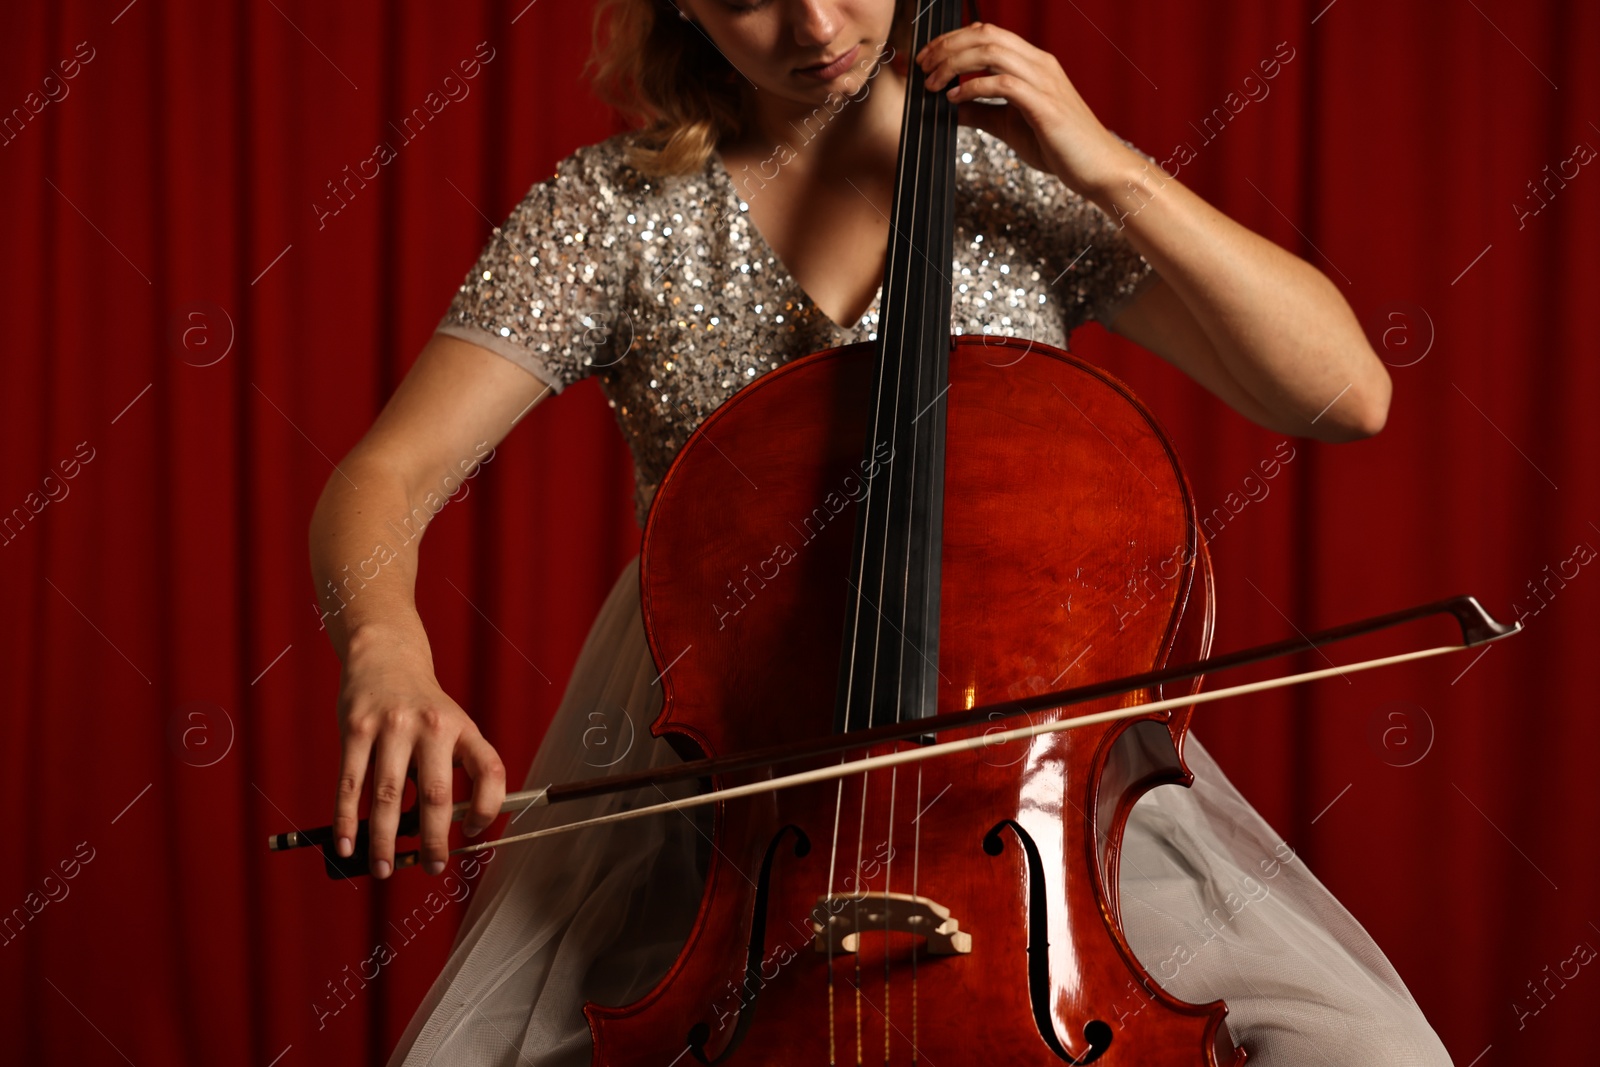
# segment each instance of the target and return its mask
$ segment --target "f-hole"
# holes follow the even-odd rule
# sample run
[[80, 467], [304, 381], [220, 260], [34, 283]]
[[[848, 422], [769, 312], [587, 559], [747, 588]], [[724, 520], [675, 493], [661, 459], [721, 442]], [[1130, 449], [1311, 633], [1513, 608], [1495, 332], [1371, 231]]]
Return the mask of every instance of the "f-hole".
[[711, 1026], [704, 1020], [693, 1025], [685, 1039], [690, 1053], [699, 1063], [710, 1065], [725, 1061], [742, 1042], [753, 1018], [756, 998], [763, 985], [760, 968], [764, 955], [765, 929], [767, 916], [771, 869], [783, 838], [792, 831], [795, 835], [794, 856], [800, 859], [810, 852], [810, 841], [800, 828], [791, 824], [780, 829], [770, 842], [763, 861], [755, 897], [745, 975], [740, 991], [740, 1005], [735, 1030], [723, 1052], [714, 1058], [706, 1056], [705, 1045], [711, 1038]]
[[1004, 847], [1001, 830], [1008, 828], [1015, 834], [1023, 849], [1028, 868], [1028, 974], [1030, 999], [1037, 1029], [1043, 1041], [1059, 1058], [1069, 1064], [1084, 1065], [1094, 1062], [1109, 1048], [1113, 1035], [1111, 1026], [1102, 1020], [1092, 1020], [1084, 1026], [1083, 1037], [1091, 1048], [1082, 1058], [1074, 1058], [1059, 1041], [1056, 1031], [1050, 995], [1048, 918], [1047, 888], [1042, 859], [1036, 845], [1021, 825], [1009, 818], [995, 825], [983, 838], [983, 849], [990, 856], [1000, 856]]

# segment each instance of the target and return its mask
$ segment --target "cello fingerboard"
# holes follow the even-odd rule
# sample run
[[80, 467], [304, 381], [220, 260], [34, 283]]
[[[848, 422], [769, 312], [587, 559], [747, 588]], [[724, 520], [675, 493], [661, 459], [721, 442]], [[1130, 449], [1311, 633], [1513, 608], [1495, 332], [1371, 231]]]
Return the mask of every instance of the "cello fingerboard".
[[[878, 469], [858, 510], [834, 726], [842, 732], [936, 713], [947, 392], [949, 368], [957, 108], [944, 94], [923, 89], [915, 63], [910, 65], [895, 186], [880, 332], [876, 350], [863, 469]], [[933, 0], [916, 16], [913, 52], [960, 25], [961, 0]]]

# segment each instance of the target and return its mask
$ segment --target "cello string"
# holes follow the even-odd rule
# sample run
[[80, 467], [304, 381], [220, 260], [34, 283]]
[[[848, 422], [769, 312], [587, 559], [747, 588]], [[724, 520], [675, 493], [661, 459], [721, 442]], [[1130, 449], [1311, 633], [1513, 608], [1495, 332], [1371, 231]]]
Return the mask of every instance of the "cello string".
[[[1440, 646], [1209, 691], [1194, 693], [1078, 716], [924, 746], [667, 801], [454, 848], [447, 854], [458, 855], [671, 811], [675, 811], [818, 782], [868, 774], [872, 770], [916, 762], [999, 745], [1044, 734], [1088, 727], [1305, 683], [1461, 651], [1468, 646], [1456, 644]], [[1040, 709], [1038, 713], [1047, 713], [1054, 709]]]
[[[911, 407], [920, 408], [927, 320], [925, 299], [914, 300], [918, 314], [913, 315], [911, 307], [914, 297], [927, 295], [929, 282], [925, 251], [921, 257], [911, 257], [907, 283], [907, 306], [902, 321], [894, 410], [894, 433], [899, 434], [901, 419], [907, 416], [905, 390], [909, 384]], [[924, 439], [915, 416], [906, 427], [910, 447], [905, 461], [910, 469], [901, 482], [905, 496], [898, 503], [905, 516], [899, 583], [899, 625], [894, 657], [895, 720], [906, 718], [905, 700], [907, 625], [911, 586], [912, 546], [918, 513], [917, 480], [921, 457], [920, 442]], [[908, 64], [907, 93], [915, 97], [916, 121], [907, 147], [914, 148], [914, 160], [902, 163], [913, 175], [910, 231], [913, 236], [929, 232], [933, 201], [941, 191], [935, 185], [923, 188], [923, 172], [932, 150], [937, 148], [938, 122], [934, 122], [934, 146], [928, 145], [929, 91], [916, 85], [915, 66]], [[926, 30], [918, 35], [921, 42], [933, 39], [938, 18], [944, 11], [942, 0], [933, 0], [924, 9]], [[883, 554], [885, 570], [890, 537], [886, 535]], [[880, 581], [878, 604], [885, 602]], [[908, 356], [911, 380], [907, 384]], [[937, 183], [936, 173], [929, 180]]]
[[[922, 870], [922, 763], [917, 764], [917, 815], [914, 820], [915, 828], [912, 832], [912, 877], [910, 881], [910, 893], [914, 898], [920, 890], [920, 874]], [[917, 947], [919, 947], [916, 934], [910, 940], [910, 1060], [914, 1065], [918, 1060]], [[883, 1028], [883, 1064], [887, 1067], [890, 1062], [890, 1026], [888, 1022], [888, 985], [890, 981], [890, 955], [886, 933], [888, 926], [888, 907], [885, 907], [885, 951], [883, 955], [883, 993], [885, 1024]], [[941, 160], [951, 147], [947, 142], [949, 122], [942, 122], [942, 112], [937, 112], [934, 124], [934, 162]], [[933, 188], [927, 201], [931, 212], [936, 205], [942, 205], [950, 190], [943, 186], [947, 168], [937, 165], [933, 172]], [[894, 861], [893, 830], [893, 805], [891, 805], [890, 824], [891, 844], [887, 862], [891, 865]], [[941, 427], [937, 412], [930, 420], [930, 434]], [[930, 325], [925, 314], [918, 317], [918, 332]], [[934, 464], [933, 477], [940, 478], [945, 477], [941, 464]], [[944, 29], [950, 29], [949, 5], [945, 5]], [[936, 323], [939, 331], [949, 331], [949, 318], [946, 314], [946, 322]], [[925, 102], [930, 94], [925, 88], [920, 94]], [[930, 405], [938, 405], [942, 393], [935, 397]], [[935, 301], [933, 306], [942, 307], [942, 302]], [[939, 443], [934, 441], [934, 450], [938, 450]], [[914, 419], [911, 429], [917, 432]], [[947, 248], [940, 254], [947, 257]], [[946, 101], [940, 101], [947, 107], [951, 105]], [[938, 386], [938, 381], [934, 381], [932, 386]], [[934, 635], [938, 635], [938, 630], [934, 630]], [[918, 374], [918, 381], [923, 377]], [[923, 699], [926, 703], [926, 693]]]
[[[912, 983], [911, 1000], [911, 1052], [913, 1065], [918, 1062], [918, 988], [917, 951], [919, 940], [913, 935], [911, 949], [911, 979]], [[917, 785], [916, 800], [917, 814], [913, 821], [914, 830], [912, 892], [914, 898], [919, 892], [920, 842], [920, 820], [923, 813], [921, 801], [923, 790], [923, 767], [919, 764], [917, 768]]]
[[[882, 511], [884, 528], [877, 567], [877, 602], [882, 605], [888, 577], [888, 556], [896, 510], [907, 512], [906, 533], [899, 587], [900, 639], [886, 665], [894, 671], [894, 719], [902, 719], [904, 693], [905, 625], [909, 599], [910, 540], [916, 500], [917, 429], [912, 419], [910, 456], [901, 459], [911, 467], [901, 478], [890, 477]], [[890, 406], [891, 438], [899, 441], [901, 420], [906, 417], [905, 377], [908, 357], [914, 360], [913, 373], [920, 372], [919, 345], [911, 346], [908, 327], [915, 321], [916, 341], [921, 342], [922, 315], [913, 315], [912, 297], [926, 282], [914, 255], [909, 260], [896, 317], [890, 324], [896, 337]], [[902, 110], [902, 148], [893, 214], [898, 221], [907, 205], [903, 195], [908, 171], [912, 179], [911, 234], [921, 233], [917, 216], [925, 136], [926, 93], [917, 93], [913, 84], [912, 68], [908, 68], [906, 92], [914, 97]], [[864, 1061], [861, 958], [864, 948], [859, 904], [868, 890], [862, 879], [867, 807], [867, 776], [863, 776], [862, 808], [858, 827], [855, 916], [855, 958], [858, 1065]], [[866, 702], [867, 725], [877, 720], [878, 674], [882, 667], [884, 612], [874, 611], [870, 685]], [[887, 1066], [891, 1047], [890, 996], [891, 959], [886, 936], [884, 947], [884, 1061]], [[932, 39], [931, 18], [926, 7], [917, 16], [916, 38], [920, 47]], [[891, 851], [897, 773], [892, 771], [887, 833]], [[880, 393], [874, 420], [882, 418], [884, 401]], [[886, 338], [880, 362], [887, 367], [889, 356]], [[891, 234], [890, 246], [898, 251], [898, 234]], [[904, 501], [893, 491], [897, 483], [903, 487]], [[888, 908], [884, 907], [884, 923], [887, 936]], [[916, 405], [918, 398], [913, 386], [911, 404]], [[886, 874], [885, 894], [891, 884]]]
[[893, 830], [896, 801], [898, 767], [891, 770], [891, 786], [886, 844], [884, 896], [885, 904], [883, 911], [884, 941], [884, 975], [885, 983], [883, 995], [884, 1041], [885, 1065], [890, 1061], [890, 1037], [892, 1032], [891, 1013], [891, 954], [889, 950], [889, 936], [891, 929], [888, 899], [892, 889]]
[[[931, 479], [942, 477], [942, 465], [937, 462], [940, 445], [935, 432], [943, 426], [935, 413], [926, 426], [918, 426], [921, 415], [927, 411], [921, 394], [938, 389], [937, 358], [929, 360], [929, 329], [936, 334], [948, 334], [948, 314], [943, 322], [930, 322], [926, 312], [914, 318], [915, 343], [910, 346], [915, 361], [911, 386], [912, 403], [918, 410], [909, 427], [911, 473], [905, 480], [907, 498], [904, 504], [907, 514], [902, 562], [900, 611], [901, 619], [897, 657], [895, 720], [900, 721], [908, 714], [920, 716], [931, 702], [936, 704], [936, 688], [932, 701], [923, 684], [914, 687], [921, 706], [908, 710], [905, 705], [907, 623], [910, 610], [913, 557], [912, 540], [916, 536], [918, 504], [927, 504], [926, 524], [940, 519], [933, 505], [939, 487], [931, 484]], [[916, 67], [908, 66], [907, 92], [917, 95], [916, 164], [914, 181], [921, 185], [925, 154], [930, 171], [928, 192], [920, 197], [913, 188], [913, 216], [922, 213], [924, 217], [913, 219], [913, 234], [933, 234], [935, 218], [943, 220], [942, 200], [950, 194], [940, 161], [950, 149], [948, 123], [939, 105], [949, 102], [931, 100], [932, 94], [916, 84]], [[892, 964], [888, 895], [892, 892], [893, 837], [898, 767], [891, 769], [891, 795], [888, 818], [883, 911], [884, 990], [883, 995], [884, 1065], [890, 1065], [892, 1048]], [[926, 38], [931, 41], [936, 31], [950, 29], [949, 2], [930, 4]], [[929, 441], [931, 470], [928, 496], [919, 500], [917, 493], [917, 474], [922, 458], [922, 441]], [[916, 1059], [916, 936], [912, 936], [912, 1057]], [[929, 272], [915, 262], [919, 292], [926, 298], [937, 274], [942, 278], [942, 271]], [[938, 591], [922, 588], [916, 606], [924, 624], [928, 621], [927, 599]], [[916, 872], [920, 857], [920, 826], [918, 822], [914, 848], [913, 897], [917, 891]], [[934, 250], [945, 248], [949, 241], [942, 228], [934, 237]], [[931, 636], [920, 626], [917, 631], [922, 641], [937, 637], [937, 618]], [[927, 145], [929, 106], [933, 108], [932, 146]], [[927, 584], [929, 569], [924, 561], [917, 580]], [[896, 420], [905, 416], [897, 393]], [[921, 767], [918, 771], [918, 796], [920, 805]], [[940, 569], [936, 565], [932, 581], [937, 582]], [[935, 310], [943, 306], [942, 301], [932, 301]], [[938, 7], [938, 27], [932, 8]], [[927, 307], [927, 300], [918, 300], [919, 307]], [[930, 404], [937, 405], [942, 389]], [[907, 346], [902, 340], [902, 360]]]
[[853, 927], [856, 944], [854, 954], [856, 1030], [856, 1056], [858, 1065], [863, 1064], [863, 1033], [860, 904], [865, 892], [862, 883], [862, 850], [866, 821], [869, 774], [862, 775], [862, 793], [860, 805], [860, 825], [854, 882]]
[[829, 902], [822, 920], [825, 925], [821, 933], [825, 940], [827, 955], [827, 1003], [830, 1067], [836, 1063], [836, 1023], [833, 936], [831, 901], [834, 893], [844, 778], [840, 778], [837, 783], [833, 832], [825, 899]]
[[[854, 698], [857, 654], [860, 647], [860, 631], [870, 534], [878, 506], [889, 493], [874, 494], [875, 478], [867, 480], [867, 493], [861, 502], [863, 541], [862, 550], [855, 562], [854, 600], [847, 620], [847, 633], [850, 639], [843, 697], [845, 703], [844, 724], [846, 731], [854, 729], [857, 709]], [[889, 366], [888, 340], [892, 317], [885, 315], [880, 326], [878, 351], [874, 369], [877, 378], [872, 395], [880, 400], [870, 413], [872, 452], [882, 440], [883, 393]], [[894, 284], [900, 272], [899, 227], [891, 216], [891, 231], [887, 247], [884, 310], [892, 299], [904, 304], [904, 296], [896, 298]], [[904, 154], [911, 103], [909, 95], [902, 112], [902, 152], [898, 161], [891, 215], [897, 214], [903, 199], [905, 177]], [[913, 19], [914, 39], [920, 48], [925, 43], [923, 9]], [[873, 653], [876, 660], [878, 635], [875, 631]], [[868, 722], [871, 723], [871, 699], [868, 695]], [[885, 482], [892, 484], [892, 474]], [[872, 676], [876, 678], [875, 662]]]
[[[848, 668], [846, 673], [844, 722], [846, 730], [854, 728], [857, 709], [854, 702], [856, 657], [860, 644], [860, 625], [866, 564], [874, 518], [881, 512], [884, 517], [885, 532], [878, 567], [878, 600], [882, 602], [883, 586], [886, 579], [889, 521], [894, 511], [893, 474], [884, 493], [874, 494], [869, 482], [867, 495], [861, 506], [865, 509], [862, 524], [864, 542], [856, 577]], [[864, 774], [857, 847], [855, 919], [854, 928], [857, 935], [855, 958], [856, 987], [857, 1061], [862, 1062], [862, 1046], [860, 908], [862, 857], [865, 835], [868, 776]], [[872, 413], [872, 433], [868, 445], [880, 439], [884, 405], [883, 399], [885, 380], [889, 368], [888, 329], [893, 323], [892, 319], [885, 323], [877, 361], [878, 388], [873, 393], [879, 399]], [[920, 125], [910, 130], [911, 103], [908, 99], [902, 111], [902, 151], [896, 179], [895, 202], [891, 210], [897, 218], [904, 205], [903, 195], [908, 167], [904, 148], [915, 135], [920, 152]], [[866, 698], [866, 721], [869, 726], [874, 718], [882, 636], [882, 613], [875, 611], [876, 619], [870, 620], [873, 627], [869, 685]], [[895, 374], [891, 396], [896, 430], [903, 403], [901, 385], [905, 356], [905, 329], [895, 329], [896, 345]], [[899, 273], [900, 248], [897, 233], [890, 234], [888, 256], [889, 297], [894, 298], [893, 284]], [[830, 858], [829, 895], [833, 893], [833, 873], [838, 848], [837, 830], [842, 802], [842, 781], [836, 797], [835, 833]], [[922, 47], [930, 38], [925, 8], [914, 17], [915, 38]], [[828, 935], [829, 958], [828, 963], [830, 1035], [833, 1028], [833, 991], [832, 938], [830, 929]], [[911, 280], [908, 276], [905, 283], [907, 291], [899, 297], [897, 310], [903, 323], [908, 308]], [[892, 830], [894, 777], [891, 783], [891, 834]], [[833, 1043], [830, 1036], [830, 1061], [833, 1057]], [[913, 92], [908, 75], [907, 93]], [[902, 623], [904, 619], [904, 596], [902, 596]], [[923, 100], [916, 101], [920, 113]], [[890, 1029], [885, 1026], [886, 1043]]]
[[[921, 233], [917, 208], [928, 200], [921, 183], [926, 141], [926, 123], [929, 92], [916, 92], [914, 65], [909, 64], [902, 123], [902, 150], [898, 165], [896, 202], [893, 208], [891, 246], [898, 249], [901, 226], [907, 223], [901, 214], [908, 204], [905, 193], [908, 174], [911, 180], [909, 234]], [[905, 389], [908, 358], [914, 358], [918, 348], [908, 343], [913, 327], [920, 342], [923, 316], [913, 314], [913, 305], [920, 310], [922, 302], [913, 299], [926, 290], [927, 279], [921, 259], [915, 254], [912, 235], [905, 238], [908, 254], [894, 318], [885, 324], [885, 337], [889, 328], [894, 328], [895, 339], [892, 403], [889, 407], [891, 441], [899, 441], [906, 406]], [[915, 501], [915, 477], [917, 469], [916, 419], [910, 423], [910, 456], [896, 456], [909, 471], [899, 479], [891, 475], [884, 511], [884, 526], [877, 571], [877, 604], [884, 604], [884, 589], [888, 579], [888, 554], [893, 536], [892, 518], [898, 511], [909, 512]], [[905, 645], [906, 575], [902, 570], [901, 581], [899, 640], [889, 661], [895, 665], [895, 717], [898, 721], [903, 694]], [[877, 609], [873, 642], [873, 683], [868, 703], [868, 726], [875, 720], [878, 662], [882, 648], [885, 613]], [[935, 11], [943, 0], [933, 0], [917, 13], [915, 39], [919, 49], [932, 40]], [[908, 514], [905, 565], [909, 567], [909, 540], [911, 528]], [[899, 500], [893, 490], [898, 481], [906, 497]], [[885, 405], [880, 401], [874, 418], [882, 418]], [[883, 363], [887, 364], [890, 357], [885, 343]], [[914, 389], [911, 404], [917, 400]]]
[[[901, 721], [908, 712], [920, 715], [922, 708], [905, 709], [907, 618], [911, 606], [912, 540], [915, 535], [918, 507], [917, 484], [924, 428], [917, 427], [918, 417], [912, 417], [908, 430], [911, 440], [908, 457], [910, 470], [901, 481], [906, 498], [899, 502], [906, 515], [898, 589], [900, 622], [895, 655], [889, 658], [894, 671], [894, 720]], [[911, 297], [914, 292], [925, 293], [929, 282], [928, 273], [913, 256], [908, 273], [906, 299], [899, 322], [893, 415], [894, 433], [898, 436], [901, 420], [907, 416], [905, 371], [908, 357], [911, 361], [910, 404], [919, 409], [927, 361], [924, 351], [927, 314], [921, 313], [925, 302], [916, 300], [918, 314], [912, 314]], [[912, 171], [911, 235], [928, 232], [918, 217], [919, 212], [933, 213], [935, 198], [943, 193], [935, 174], [932, 188], [920, 196], [927, 140], [928, 92], [919, 90], [915, 82], [916, 67], [909, 63], [906, 92], [916, 97], [916, 123], [903, 142], [909, 148], [914, 142], [915, 160], [900, 159], [901, 171]], [[898, 770], [892, 769], [890, 799], [887, 815], [886, 840], [888, 847], [885, 870], [883, 919], [884, 931], [883, 1049], [885, 1067], [890, 1063], [892, 1046], [892, 954], [889, 940], [890, 914], [888, 895], [892, 890], [893, 833]], [[918, 28], [917, 38], [923, 46], [934, 37], [934, 10], [938, 0], [920, 13], [928, 16]], [[880, 561], [879, 604], [883, 599], [891, 523], [887, 523]], [[919, 589], [918, 612], [926, 619], [925, 603], [928, 591]], [[861, 928], [858, 920], [856, 954], [858, 969], [862, 951]], [[874, 645], [875, 652], [881, 648], [881, 620]], [[943, 124], [936, 122], [934, 151], [939, 148], [938, 135]], [[870, 704], [869, 725], [876, 719], [874, 700]], [[903, 124], [909, 121], [911, 110], [908, 106], [903, 113]], [[919, 685], [916, 691], [924, 704], [927, 698]], [[888, 510], [892, 515], [896, 502], [891, 495]], [[896, 215], [906, 204], [898, 202]], [[863, 811], [862, 834], [864, 838], [865, 819]], [[948, 322], [939, 325], [947, 332]], [[926, 583], [926, 567], [921, 580]]]

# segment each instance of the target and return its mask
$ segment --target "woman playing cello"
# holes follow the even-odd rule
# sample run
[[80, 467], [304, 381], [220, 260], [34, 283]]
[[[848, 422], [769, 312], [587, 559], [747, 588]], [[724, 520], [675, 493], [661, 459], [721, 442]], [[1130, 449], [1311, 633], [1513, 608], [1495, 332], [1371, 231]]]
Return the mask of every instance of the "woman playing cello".
[[[865, 0], [601, 0], [600, 89], [643, 119], [642, 128], [578, 150], [532, 189], [488, 242], [440, 325], [377, 422], [342, 465], [360, 486], [330, 478], [312, 523], [312, 568], [343, 670], [339, 715], [344, 750], [333, 825], [347, 856], [369, 781], [372, 872], [389, 876], [407, 771], [417, 778], [423, 866], [436, 875], [445, 866], [453, 764], [474, 779], [466, 834], [479, 834], [501, 810], [506, 770], [468, 714], [439, 687], [413, 599], [417, 540], [346, 605], [330, 593], [340, 563], [372, 544], [386, 517], [405, 514], [545, 396], [591, 374], [600, 378], [633, 454], [640, 521], [673, 457], [703, 419], [760, 375], [808, 353], [877, 337], [897, 140], [905, 94], [944, 92], [960, 106], [951, 333], [1022, 336], [1063, 349], [1073, 328], [1093, 318], [1185, 372], [1244, 417], [1282, 433], [1338, 443], [1378, 433], [1386, 419], [1390, 383], [1345, 301], [1317, 269], [1225, 217], [1098, 123], [1055, 58], [1002, 27], [973, 22], [908, 55], [914, 4]], [[1380, 950], [1191, 739], [1184, 755], [1197, 780], [1191, 789], [1157, 789], [1133, 808], [1122, 847], [1122, 921], [1129, 943], [1166, 990], [1189, 1002], [1227, 1001], [1229, 1030], [1254, 1063], [1448, 1064], [1447, 1054]], [[652, 988], [676, 958], [700, 900], [705, 837], [695, 820], [652, 818], [506, 850], [472, 904], [450, 958], [394, 1053], [392, 1064], [586, 1064], [592, 1043], [582, 1005], [631, 1003]], [[641, 631], [637, 560], [624, 571], [594, 624], [527, 780], [530, 786], [592, 775], [582, 737], [597, 712], [648, 724], [660, 705], [659, 675]], [[612, 772], [668, 765], [679, 757], [642, 734]], [[623, 801], [607, 797], [578, 815], [614, 810]]]

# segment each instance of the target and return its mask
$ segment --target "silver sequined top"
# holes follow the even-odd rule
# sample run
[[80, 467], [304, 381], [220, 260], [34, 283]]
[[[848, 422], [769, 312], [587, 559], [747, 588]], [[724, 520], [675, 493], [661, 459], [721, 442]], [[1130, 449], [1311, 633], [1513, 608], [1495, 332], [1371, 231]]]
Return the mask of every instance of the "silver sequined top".
[[[858, 323], [840, 327], [814, 306], [752, 223], [741, 195], [759, 195], [761, 177], [746, 172], [737, 184], [715, 153], [699, 173], [663, 179], [645, 177], [625, 163], [626, 133], [574, 152], [559, 164], [555, 176], [536, 184], [489, 240], [437, 329], [505, 356], [557, 391], [592, 373], [599, 378], [634, 457], [639, 522], [674, 455], [701, 420], [741, 387], [769, 369], [808, 353], [876, 337], [881, 293]], [[1155, 274], [1106, 214], [1052, 175], [1027, 167], [1001, 139], [969, 127], [959, 128], [953, 271], [952, 333], [1026, 336], [1065, 349], [1070, 331], [1092, 317], [1107, 323]]]

